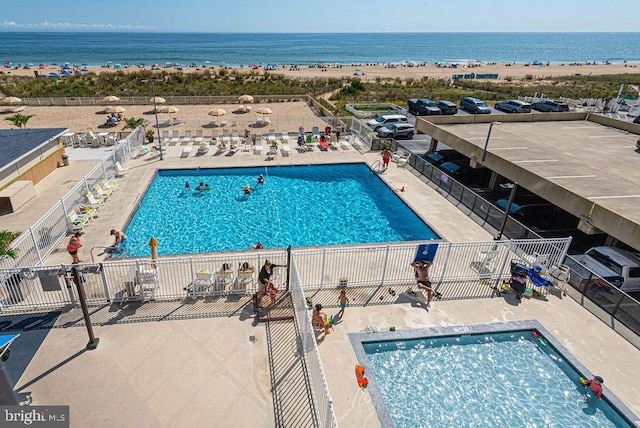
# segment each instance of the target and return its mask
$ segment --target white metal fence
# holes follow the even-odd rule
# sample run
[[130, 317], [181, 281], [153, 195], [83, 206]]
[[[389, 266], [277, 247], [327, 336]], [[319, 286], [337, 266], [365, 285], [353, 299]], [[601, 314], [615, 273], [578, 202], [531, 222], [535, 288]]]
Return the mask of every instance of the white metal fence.
[[305, 361], [305, 367], [309, 381], [316, 420], [320, 428], [333, 428], [338, 426], [331, 398], [325, 376], [312, 323], [310, 311], [307, 304], [296, 261], [292, 258], [289, 286], [299, 338], [300, 350]]
[[144, 138], [144, 131], [143, 127], [139, 127], [124, 139], [120, 141], [108, 155], [66, 194], [45, 214], [11, 244], [11, 248], [16, 250], [17, 255], [15, 259], [6, 256], [0, 259], [0, 268], [21, 267], [30, 267], [42, 265], [45, 259], [54, 251], [58, 244], [71, 230], [68, 214], [82, 204], [87, 203], [86, 194], [105, 179], [109, 180], [117, 175], [116, 161], [125, 165], [135, 152], [135, 147], [141, 144]]

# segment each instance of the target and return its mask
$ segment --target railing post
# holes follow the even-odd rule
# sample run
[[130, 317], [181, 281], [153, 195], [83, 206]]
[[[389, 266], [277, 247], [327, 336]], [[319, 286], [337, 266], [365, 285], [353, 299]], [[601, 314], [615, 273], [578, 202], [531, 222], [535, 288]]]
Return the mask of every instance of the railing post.
[[389, 255], [390, 246], [388, 245], [387, 245], [383, 264], [383, 268], [381, 280], [381, 286], [384, 286], [387, 268], [387, 266]]
[[112, 303], [112, 299], [110, 291], [109, 283], [108, 278], [106, 275], [105, 269], [105, 265], [103, 263], [99, 263], [101, 276], [103, 282], [103, 286], [107, 303], [111, 304]]
[[290, 287], [289, 285], [290, 273], [291, 272], [292, 248], [290, 244], [287, 248], [287, 261], [286, 266], [287, 264], [286, 275], [285, 285], [286, 284], [285, 290], [288, 292]]
[[323, 248], [322, 256], [321, 271], [320, 290], [323, 290], [324, 288], [325, 265], [326, 259], [326, 248]]
[[109, 178], [107, 174], [107, 169], [106, 169], [104, 160], [102, 160], [101, 163], [103, 169], [104, 177], [105, 180], [108, 180]]
[[39, 247], [38, 248], [38, 243], [36, 240], [34, 232], [32, 227], [30, 227], [29, 230], [33, 243], [34, 249], [35, 247], [37, 257], [38, 257], [39, 263], [41, 266], [44, 262], [44, 260], [42, 258]]
[[439, 280], [438, 283], [442, 283], [446, 274], [446, 270], [448, 265], [449, 260], [451, 251], [453, 246], [453, 243], [449, 242], [449, 244], [447, 248], [447, 252], [446, 252], [441, 275]]

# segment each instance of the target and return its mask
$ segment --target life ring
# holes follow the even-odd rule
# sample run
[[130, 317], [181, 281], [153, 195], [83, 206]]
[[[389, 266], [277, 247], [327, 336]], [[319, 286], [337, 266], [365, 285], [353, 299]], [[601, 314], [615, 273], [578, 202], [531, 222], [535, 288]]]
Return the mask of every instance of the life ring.
[[33, 280], [37, 277], [37, 273], [34, 271], [30, 269], [24, 269], [20, 271], [20, 276], [25, 279], [29, 280]]

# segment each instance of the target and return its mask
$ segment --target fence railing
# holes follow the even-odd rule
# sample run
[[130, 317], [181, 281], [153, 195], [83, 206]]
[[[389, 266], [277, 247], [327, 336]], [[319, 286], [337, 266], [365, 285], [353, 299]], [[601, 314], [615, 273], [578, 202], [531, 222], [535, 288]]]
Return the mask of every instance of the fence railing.
[[[30, 106], [103, 106], [109, 104], [104, 101], [102, 97], [40, 97], [36, 98], [23, 98], [20, 104]], [[219, 104], [240, 103], [237, 95], [233, 96], [210, 96], [162, 96], [168, 104], [177, 105], [206, 104]], [[308, 95], [304, 94], [294, 94], [292, 95], [255, 95], [253, 103], [287, 102], [294, 101], [303, 101], [308, 102]], [[121, 97], [117, 103], [120, 105], [149, 105], [150, 96], [132, 96], [128, 97]]]
[[300, 278], [296, 261], [292, 259], [291, 273], [289, 279], [289, 289], [291, 296], [299, 338], [300, 350], [305, 361], [305, 366], [310, 385], [314, 408], [314, 414], [318, 427], [334, 428], [338, 427], [332, 400], [329, 391], [320, 356], [310, 313]]
[[109, 180], [117, 175], [116, 161], [125, 165], [135, 152], [135, 147], [141, 144], [144, 138], [144, 131], [143, 127], [139, 127], [115, 146], [113, 150], [66, 194], [46, 213], [11, 244], [11, 248], [16, 250], [17, 257], [14, 259], [7, 256], [0, 259], [0, 268], [17, 267], [30, 267], [42, 265], [45, 259], [55, 250], [59, 242], [66, 237], [71, 229], [68, 214], [82, 204], [87, 204], [86, 194], [105, 179]]
[[[240, 263], [246, 262], [258, 268], [267, 257], [277, 264], [284, 264], [285, 253], [273, 251], [212, 255], [201, 255], [177, 258], [149, 259], [117, 259], [104, 262], [78, 265], [83, 274], [89, 303], [99, 305], [125, 301], [170, 300], [234, 294], [253, 294], [256, 290], [257, 274], [241, 276], [238, 271]], [[346, 284], [353, 287], [374, 285], [378, 286], [410, 284], [416, 281], [410, 263], [414, 260], [418, 243], [405, 243], [361, 245], [297, 250], [293, 252], [301, 281], [305, 289], [333, 288]], [[530, 265], [542, 254], [548, 266], [560, 266], [571, 238], [553, 239], [456, 243], [440, 242], [430, 273], [432, 280], [438, 284], [465, 281], [498, 281], [509, 277], [509, 261], [518, 260]], [[60, 307], [75, 303], [72, 293], [67, 290], [67, 274], [70, 266], [40, 266], [36, 263], [29, 266], [22, 265], [0, 270], [0, 302], [5, 311], [29, 311], [42, 308]], [[470, 293], [467, 298], [482, 296]]]

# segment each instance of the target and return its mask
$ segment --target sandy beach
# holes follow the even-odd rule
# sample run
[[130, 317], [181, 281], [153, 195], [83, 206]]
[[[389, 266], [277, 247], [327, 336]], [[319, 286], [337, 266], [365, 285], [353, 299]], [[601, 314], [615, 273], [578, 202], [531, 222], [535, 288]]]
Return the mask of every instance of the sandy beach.
[[[380, 78], [421, 79], [425, 77], [441, 79], [450, 79], [455, 74], [498, 74], [498, 80], [513, 79], [522, 79], [529, 75], [535, 78], [541, 78], [578, 75], [600, 75], [613, 74], [640, 73], [639, 63], [613, 63], [609, 64], [601, 63], [570, 63], [542, 65], [533, 65], [521, 63], [479, 63], [459, 64], [455, 69], [448, 66], [429, 63], [422, 65], [413, 65], [397, 63], [393, 65], [387, 64], [356, 64], [336, 66], [332, 65], [316, 66], [303, 66], [293, 67], [286, 64], [267, 70], [263, 66], [256, 69], [250, 66], [238, 67], [226, 67], [245, 73], [276, 73], [304, 79], [323, 78], [348, 78], [356, 76], [366, 81]], [[41, 67], [1, 69], [5, 76], [34, 76], [34, 70], [46, 76], [51, 72], [61, 73], [60, 67], [54, 66]], [[216, 71], [221, 70], [220, 66], [208, 67], [161, 67], [158, 71], [191, 73], [205, 70]], [[128, 68], [118, 69], [90, 65], [89, 70], [96, 73], [112, 72], [124, 72], [146, 70], [151, 70], [150, 66], [143, 67], [133, 66]]]
[[[185, 130], [195, 131], [200, 129], [206, 137], [214, 133], [233, 132], [243, 133], [248, 129], [252, 133], [265, 133], [272, 130], [276, 132], [297, 132], [300, 125], [309, 131], [315, 126], [323, 128], [326, 124], [315, 114], [305, 102], [273, 102], [273, 103], [254, 105], [250, 113], [238, 113], [239, 104], [222, 104], [214, 107], [224, 109], [226, 114], [220, 117], [208, 116], [208, 112], [215, 106], [207, 105], [179, 105], [177, 114], [158, 114], [160, 130], [170, 132], [177, 131], [183, 136]], [[71, 132], [130, 132], [129, 128], [124, 130], [125, 123], [121, 122], [114, 126], [104, 127], [108, 115], [104, 112], [105, 106], [27, 106], [21, 113], [34, 115], [28, 122], [28, 128], [66, 127]], [[126, 105], [125, 117], [143, 118], [149, 122], [147, 129], [155, 129], [155, 118], [152, 105]], [[15, 128], [11, 122], [2, 119], [10, 114], [0, 115], [0, 129]], [[254, 111], [261, 107], [267, 107], [274, 113], [264, 116]], [[256, 125], [260, 117], [270, 118], [271, 123], [267, 125]], [[171, 126], [166, 123], [169, 119], [181, 121]], [[223, 119], [226, 123], [222, 124]]]

